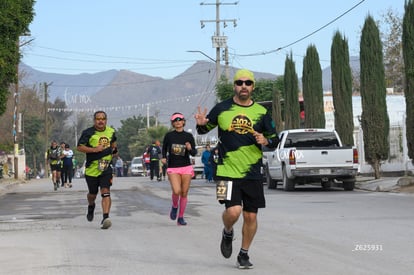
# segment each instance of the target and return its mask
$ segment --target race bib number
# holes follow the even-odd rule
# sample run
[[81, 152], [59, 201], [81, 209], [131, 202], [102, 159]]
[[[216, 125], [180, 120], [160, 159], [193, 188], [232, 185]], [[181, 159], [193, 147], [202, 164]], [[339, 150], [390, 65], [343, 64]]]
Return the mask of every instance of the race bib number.
[[232, 181], [218, 181], [216, 184], [216, 194], [217, 200], [231, 200], [232, 188]]
[[186, 151], [186, 146], [182, 144], [172, 144], [171, 146], [171, 150], [172, 154], [182, 156], [184, 156]]
[[99, 160], [98, 161], [98, 167], [99, 171], [105, 171], [108, 167], [110, 163], [110, 161], [108, 160], [101, 159]]

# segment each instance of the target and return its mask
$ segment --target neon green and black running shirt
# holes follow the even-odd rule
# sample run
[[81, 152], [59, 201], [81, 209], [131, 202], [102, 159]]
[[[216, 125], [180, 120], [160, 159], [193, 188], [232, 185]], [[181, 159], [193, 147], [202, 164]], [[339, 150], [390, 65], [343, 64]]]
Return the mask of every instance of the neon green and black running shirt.
[[257, 180], [262, 179], [261, 169], [262, 165], [262, 149], [261, 145], [256, 143], [256, 139], [253, 135], [254, 130], [261, 133], [268, 139], [269, 143], [268, 147], [272, 148], [276, 147], [278, 143], [278, 139], [274, 123], [266, 108], [259, 104], [254, 102], [249, 106], [242, 106], [235, 103], [232, 98], [219, 103], [211, 110], [207, 116], [209, 121], [205, 126], [197, 125], [197, 130], [199, 134], [204, 134], [218, 126], [218, 144], [220, 159], [217, 165], [216, 174], [217, 178], [225, 178]]
[[97, 177], [104, 173], [112, 173], [112, 170], [110, 166], [105, 171], [101, 171], [98, 167], [99, 161], [104, 161], [110, 164], [112, 161], [112, 152], [113, 154], [112, 144], [116, 141], [115, 130], [107, 125], [104, 131], [99, 131], [94, 128], [96, 127], [91, 127], [83, 131], [80, 138], [79, 137], [78, 145], [84, 145], [90, 147], [95, 147], [99, 145], [103, 145], [105, 149], [101, 152], [97, 153], [86, 153], [86, 164], [85, 175], [90, 176]]

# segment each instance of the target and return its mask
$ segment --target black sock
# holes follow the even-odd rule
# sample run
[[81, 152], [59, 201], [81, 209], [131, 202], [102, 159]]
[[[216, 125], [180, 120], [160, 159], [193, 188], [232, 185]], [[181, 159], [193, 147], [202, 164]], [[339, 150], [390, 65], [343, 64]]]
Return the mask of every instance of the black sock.
[[232, 238], [233, 236], [233, 230], [232, 230], [229, 232], [226, 231], [226, 229], [223, 230], [223, 234], [225, 237]]
[[240, 256], [248, 254], [248, 250], [246, 250], [242, 248], [241, 247], [239, 254]]
[[103, 218], [104, 220], [108, 218], [109, 218], [109, 214], [108, 213], [104, 213], [106, 214], [103, 214]]

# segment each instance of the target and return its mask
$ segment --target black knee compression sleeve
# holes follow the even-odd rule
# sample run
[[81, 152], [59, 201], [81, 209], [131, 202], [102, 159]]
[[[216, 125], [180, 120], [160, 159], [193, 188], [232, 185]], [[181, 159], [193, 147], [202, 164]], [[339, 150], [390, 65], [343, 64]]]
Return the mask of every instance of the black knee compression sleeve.
[[110, 197], [110, 193], [108, 192], [104, 193], [102, 193], [101, 196], [102, 198], [109, 197]]

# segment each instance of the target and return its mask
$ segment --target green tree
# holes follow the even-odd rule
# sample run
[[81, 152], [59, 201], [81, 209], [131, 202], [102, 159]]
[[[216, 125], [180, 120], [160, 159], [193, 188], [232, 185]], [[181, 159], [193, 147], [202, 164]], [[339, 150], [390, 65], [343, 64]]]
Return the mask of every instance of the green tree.
[[285, 106], [284, 111], [284, 124], [285, 122], [284, 129], [296, 129], [300, 127], [300, 108], [298, 96], [299, 91], [298, 84], [298, 79], [297, 74], [295, 68], [295, 63], [293, 60], [292, 53], [290, 53], [290, 56], [286, 56], [285, 64], [284, 77], [284, 86], [285, 90], [284, 105]]
[[282, 113], [283, 112], [282, 107], [282, 93], [284, 90], [284, 76], [279, 76], [276, 80], [274, 87], [272, 102], [272, 118], [275, 124], [276, 130], [278, 132], [282, 131], [284, 128], [283, 118]]
[[[30, 168], [38, 168], [43, 167], [44, 159], [45, 140], [44, 127], [44, 111], [43, 104], [38, 97], [36, 91], [31, 88], [21, 86], [19, 96], [19, 108], [21, 112], [21, 127], [22, 131], [18, 135], [19, 148], [24, 149], [26, 154], [26, 161]], [[10, 152], [13, 150], [13, 138], [12, 134], [13, 114], [14, 97], [9, 97], [8, 99], [6, 112], [0, 117], [0, 143], [2, 146], [2, 150]]]
[[170, 129], [165, 126], [160, 125], [158, 126], [153, 126], [147, 129], [140, 129], [137, 134], [130, 139], [130, 143], [128, 145], [129, 150], [132, 157], [142, 155], [143, 153], [146, 149], [148, 145], [152, 144], [153, 141], [158, 140], [162, 143], [165, 135]]
[[[123, 159], [127, 160], [139, 155], [144, 151], [145, 147], [148, 143], [148, 140], [143, 140], [144, 136], [142, 136], [138, 139], [136, 139], [140, 131], [146, 132], [146, 118], [140, 115], [138, 117], [134, 116], [125, 120], [121, 120], [121, 127], [117, 129], [117, 144], [119, 153]], [[134, 143], [136, 146], [131, 147]], [[144, 142], [138, 142], [142, 140]]]
[[305, 117], [305, 128], [324, 128], [325, 126], [324, 104], [323, 99], [322, 76], [322, 72], [319, 61], [319, 56], [316, 47], [313, 45], [309, 45], [307, 49], [306, 55], [303, 62], [303, 73], [302, 77], [303, 93]]
[[271, 101], [276, 90], [278, 85], [277, 80], [267, 79], [261, 79], [255, 83], [255, 89], [252, 95], [253, 100], [258, 102], [263, 101]]
[[53, 103], [48, 103], [49, 109], [48, 115], [49, 135], [50, 140], [56, 140], [59, 142], [64, 141], [62, 142], [67, 142], [73, 139], [72, 135], [68, 136], [67, 132], [63, 131], [69, 126], [66, 123], [68, 119], [72, 114], [72, 112], [66, 112], [67, 106], [65, 101], [57, 97]]
[[277, 133], [281, 132], [284, 128], [284, 125], [282, 117], [282, 110], [281, 101], [282, 103], [281, 96], [281, 91], [277, 89], [276, 89], [273, 95], [272, 106], [272, 118], [275, 124], [275, 126]]
[[6, 104], [9, 93], [9, 88], [11, 83], [15, 83], [17, 79], [17, 69], [20, 59], [19, 46], [19, 37], [28, 32], [28, 25], [32, 22], [34, 15], [33, 8], [35, 1], [33, 0], [2, 0], [0, 4], [0, 115], [4, 113], [6, 109]]
[[334, 111], [335, 128], [344, 144], [350, 145], [354, 145], [353, 135], [354, 125], [353, 121], [352, 98], [352, 75], [349, 60], [349, 54], [348, 43], [345, 37], [342, 37], [338, 30], [334, 35], [331, 50], [332, 91], [333, 101], [335, 112]]
[[406, 114], [406, 134], [408, 150], [408, 155], [414, 164], [414, 97], [414, 2], [411, 0], [405, 2], [405, 11], [403, 19], [403, 30], [402, 39], [403, 55], [405, 66], [405, 86]]
[[[276, 80], [266, 79], [256, 79], [255, 87], [254, 91], [252, 95], [253, 100], [258, 102], [263, 101], [271, 101], [273, 97], [273, 93], [276, 87], [277, 88], [279, 84]], [[233, 97], [234, 94], [233, 83], [229, 83], [225, 81], [221, 81], [216, 85], [217, 97], [219, 101], [221, 101]]]
[[24, 146], [26, 157], [26, 164], [31, 168], [35, 170], [36, 173], [40, 168], [40, 163], [42, 163], [44, 158], [44, 151], [43, 153], [44, 144], [43, 133], [44, 119], [38, 116], [27, 115], [24, 118], [23, 132], [22, 139], [24, 142]]
[[156, 122], [155, 117], [150, 117], [149, 120], [150, 127], [147, 129], [147, 124], [146, 117], [139, 115], [138, 117], [134, 116], [125, 120], [121, 120], [121, 126], [116, 130], [117, 140], [117, 144], [119, 153], [124, 160], [132, 159], [134, 157], [142, 155], [148, 145], [149, 145], [155, 140], [163, 141], [164, 135], [170, 130], [164, 126], [155, 126]]
[[382, 46], [378, 28], [373, 18], [368, 14], [363, 27], [360, 44], [361, 90], [362, 109], [361, 124], [363, 131], [364, 148], [366, 161], [373, 167], [375, 179], [380, 178], [380, 162], [387, 159], [389, 154], [389, 120], [386, 103], [386, 93]]
[[233, 83], [225, 81], [226, 80], [219, 80], [219, 81], [216, 85], [216, 93], [217, 99], [218, 101], [222, 101], [231, 97], [234, 95], [233, 84]]

